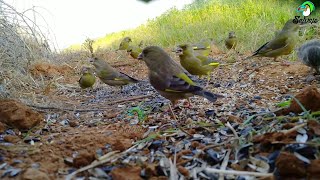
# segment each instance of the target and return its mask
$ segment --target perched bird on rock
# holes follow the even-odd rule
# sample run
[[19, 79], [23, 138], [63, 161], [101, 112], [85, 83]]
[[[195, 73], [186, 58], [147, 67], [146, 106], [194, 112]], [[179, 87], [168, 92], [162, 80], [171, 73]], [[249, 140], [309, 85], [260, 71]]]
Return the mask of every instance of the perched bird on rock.
[[262, 57], [274, 57], [275, 61], [279, 56], [286, 55], [290, 54], [294, 48], [296, 44], [298, 35], [298, 31], [300, 26], [299, 24], [294, 24], [292, 18], [285, 23], [285, 24], [282, 30], [270, 41], [266, 43], [253, 53], [254, 54], [248, 58], [250, 58], [255, 56]]
[[127, 52], [129, 52], [131, 57], [135, 59], [137, 59], [139, 55], [142, 51], [143, 50], [139, 47], [135, 46], [129, 46]]
[[[224, 97], [205, 90], [201, 87], [196, 85], [191, 79], [188, 75], [185, 69], [177, 63], [161, 48], [157, 46], [149, 46], [144, 49], [137, 59], [142, 60], [146, 63], [149, 70], [149, 80], [151, 85], [158, 91], [160, 95], [170, 100], [174, 107], [178, 99], [187, 99], [194, 95], [198, 95], [203, 97], [207, 99], [212, 102], [216, 101], [218, 97]], [[171, 111], [173, 115], [175, 114]]]
[[92, 69], [88, 67], [83, 67], [81, 73], [82, 75], [80, 79], [79, 80], [79, 84], [82, 89], [84, 89], [89, 88], [93, 86], [96, 80], [96, 78]]
[[203, 75], [208, 75], [208, 82], [210, 79], [210, 74], [214, 68], [215, 67], [216, 67], [220, 64], [216, 62], [210, 62], [207, 57], [198, 55], [199, 56], [196, 56], [194, 55], [194, 51], [190, 45], [188, 44], [182, 44], [184, 45], [179, 45], [176, 51], [177, 54], [179, 55], [180, 61], [181, 66], [185, 68], [189, 73], [193, 75], [197, 75], [200, 77]]
[[298, 52], [298, 56], [301, 61], [306, 65], [314, 69], [315, 69], [317, 74], [320, 74], [320, 41], [319, 39], [315, 39], [305, 43], [299, 48]]
[[138, 80], [133, 78], [121, 72], [119, 72], [108, 64], [106, 61], [96, 58], [91, 58], [90, 61], [94, 65], [96, 69], [96, 73], [100, 80], [106, 84], [110, 85], [111, 86], [121, 86], [126, 85], [132, 83], [136, 83], [140, 81]]
[[228, 38], [225, 40], [225, 44], [228, 50], [229, 49], [235, 49], [235, 48], [237, 45], [237, 39], [234, 31], [230, 31], [232, 32], [229, 32]]
[[132, 42], [131, 38], [129, 37], [124, 37], [126, 38], [122, 39], [121, 43], [120, 43], [118, 51], [119, 50], [127, 50], [129, 46], [130, 42]]
[[213, 38], [207, 38], [202, 40], [198, 43], [192, 45], [192, 47], [195, 51], [196, 54], [200, 54], [200, 55], [208, 57], [211, 51], [211, 47], [214, 43], [214, 42]]

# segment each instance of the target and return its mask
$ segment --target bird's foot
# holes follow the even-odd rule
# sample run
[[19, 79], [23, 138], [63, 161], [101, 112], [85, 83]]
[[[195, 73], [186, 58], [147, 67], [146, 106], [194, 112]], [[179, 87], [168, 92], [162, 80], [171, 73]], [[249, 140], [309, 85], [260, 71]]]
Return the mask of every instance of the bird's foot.
[[283, 66], [290, 66], [291, 64], [292, 63], [288, 61], [284, 61], [283, 63], [282, 61], [280, 65]]

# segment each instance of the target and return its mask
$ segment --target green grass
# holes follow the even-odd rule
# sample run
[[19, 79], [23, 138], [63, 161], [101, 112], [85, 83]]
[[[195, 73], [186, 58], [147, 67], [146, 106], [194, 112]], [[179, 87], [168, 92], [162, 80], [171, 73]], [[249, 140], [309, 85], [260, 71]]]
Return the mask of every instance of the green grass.
[[[183, 10], [171, 9], [160, 16], [134, 29], [109, 34], [104, 37], [96, 39], [94, 45], [94, 49], [101, 48], [116, 49], [121, 39], [126, 36], [130, 36], [133, 40], [133, 44], [138, 44], [142, 39], [148, 45], [156, 45], [164, 47], [172, 47], [178, 44], [189, 42], [196, 42], [207, 37], [213, 37], [221, 48], [224, 48], [223, 43], [224, 39], [231, 30], [235, 31], [239, 41], [239, 50], [243, 52], [256, 50], [260, 46], [274, 36], [276, 30], [281, 29], [284, 23], [290, 18], [294, 18], [295, 15], [301, 15], [295, 10], [303, 1], [291, 0], [285, 0], [281, 1], [277, 0], [198, 0], [193, 3], [186, 6]], [[319, 10], [312, 14], [312, 17], [319, 17]]]

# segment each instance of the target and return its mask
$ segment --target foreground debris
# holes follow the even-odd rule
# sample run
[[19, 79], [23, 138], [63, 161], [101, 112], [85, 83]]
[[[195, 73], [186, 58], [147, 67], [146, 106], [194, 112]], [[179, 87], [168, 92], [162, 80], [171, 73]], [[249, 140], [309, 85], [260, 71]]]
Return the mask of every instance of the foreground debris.
[[[191, 107], [185, 107], [183, 100], [174, 111], [178, 118], [175, 122], [168, 111], [168, 101], [158, 95], [147, 82], [129, 85], [119, 89], [100, 84], [95, 87], [93, 91], [83, 92], [69, 84], [70, 79], [58, 88], [47, 92], [51, 104], [45, 105], [42, 97], [35, 100], [31, 107], [42, 114], [39, 118], [30, 118], [38, 122], [26, 127], [14, 126], [10, 129], [4, 121], [0, 126], [0, 178], [42, 179], [71, 179], [75, 177], [81, 178], [120, 179], [126, 178], [137, 179], [178, 179], [183, 177], [187, 179], [229, 179], [270, 178], [289, 179], [295, 177], [310, 179], [316, 179], [320, 177], [319, 159], [320, 113], [314, 100], [318, 97], [319, 85], [317, 80], [305, 81], [309, 69], [298, 62], [287, 66], [255, 61], [240, 61], [222, 66], [212, 73], [212, 83], [207, 87], [214, 92], [222, 94], [226, 97], [213, 104], [198, 97], [193, 97]], [[139, 63], [134, 66], [128, 65], [116, 67], [127, 73], [137, 71], [141, 79], [145, 79], [147, 73]], [[278, 106], [289, 112], [277, 114]], [[15, 100], [9, 107], [20, 107]], [[197, 80], [199, 84], [206, 85], [206, 80]], [[298, 104], [292, 97], [296, 97], [303, 107]], [[295, 112], [292, 107], [299, 109]]]

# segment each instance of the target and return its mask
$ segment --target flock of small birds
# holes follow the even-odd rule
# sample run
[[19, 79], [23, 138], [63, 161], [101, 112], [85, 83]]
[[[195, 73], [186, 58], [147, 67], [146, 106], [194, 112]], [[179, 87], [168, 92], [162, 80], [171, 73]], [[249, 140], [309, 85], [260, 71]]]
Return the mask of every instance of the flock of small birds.
[[[125, 37], [121, 42], [118, 50], [125, 50], [130, 54], [132, 58], [144, 61], [149, 70], [149, 82], [157, 91], [162, 96], [170, 100], [174, 108], [178, 100], [183, 99], [187, 99], [190, 105], [189, 97], [196, 95], [201, 96], [214, 103], [218, 98], [222, 98], [222, 95], [212, 93], [199, 86], [192, 80], [190, 75], [195, 75], [200, 77], [204, 75], [208, 77], [208, 83], [210, 80], [210, 74], [220, 63], [208, 57], [209, 55], [212, 43], [214, 42], [212, 38], [205, 39], [196, 44], [184, 44], [178, 45], [175, 52], [179, 56], [180, 64], [173, 60], [161, 47], [155, 46], [149, 46], [142, 48], [143, 44], [142, 40], [138, 46], [131, 46], [129, 42], [133, 42], [130, 37]], [[96, 76], [104, 83], [111, 86], [123, 86], [132, 83], [136, 83], [140, 81], [136, 79], [116, 70], [104, 60], [95, 57], [90, 60], [96, 70], [86, 67], [82, 69], [82, 76], [79, 81], [80, 87], [84, 89], [92, 87], [96, 81]], [[267, 42], [255, 51], [248, 59], [254, 57], [273, 57], [275, 61], [279, 56], [291, 54], [297, 43], [298, 31], [302, 24], [294, 23], [291, 18], [284, 25], [281, 31], [277, 33], [273, 39]], [[320, 74], [320, 40], [314, 39], [303, 44], [298, 51], [298, 57], [304, 64], [315, 69], [317, 74]], [[238, 43], [235, 32], [231, 31], [225, 41], [225, 45], [227, 49], [235, 49]], [[171, 106], [169, 105], [171, 111], [174, 116]]]

